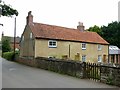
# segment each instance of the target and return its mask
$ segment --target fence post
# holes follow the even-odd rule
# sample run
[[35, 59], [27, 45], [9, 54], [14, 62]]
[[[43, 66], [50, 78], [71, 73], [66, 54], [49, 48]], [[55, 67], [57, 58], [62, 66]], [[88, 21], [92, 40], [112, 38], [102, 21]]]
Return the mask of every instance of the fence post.
[[99, 66], [100, 72], [100, 83], [101, 81], [101, 72], [102, 74], [101, 69], [102, 67], [100, 62]]

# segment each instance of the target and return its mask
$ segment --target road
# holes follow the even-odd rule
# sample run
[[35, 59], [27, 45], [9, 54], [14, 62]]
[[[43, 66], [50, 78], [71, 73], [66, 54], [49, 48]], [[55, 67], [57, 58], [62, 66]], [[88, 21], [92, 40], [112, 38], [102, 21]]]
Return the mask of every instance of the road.
[[2, 89], [2, 61], [0, 57], [0, 89]]
[[23, 65], [13, 62], [8, 61], [4, 59], [0, 58], [1, 61], [2, 59], [2, 88], [117, 88], [114, 86], [112, 86], [97, 82], [91, 81], [93, 80], [89, 80], [81, 79], [77, 78], [66, 75], [63, 75], [49, 71], [40, 69], [27, 66]]

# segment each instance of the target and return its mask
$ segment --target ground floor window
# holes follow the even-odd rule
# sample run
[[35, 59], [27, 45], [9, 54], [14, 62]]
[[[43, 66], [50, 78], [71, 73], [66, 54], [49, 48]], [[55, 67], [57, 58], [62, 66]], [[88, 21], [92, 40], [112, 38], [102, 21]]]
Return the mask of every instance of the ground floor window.
[[98, 55], [98, 62], [102, 62], [102, 56], [100, 55]]
[[82, 55], [82, 61], [85, 62], [86, 60], [86, 55]]

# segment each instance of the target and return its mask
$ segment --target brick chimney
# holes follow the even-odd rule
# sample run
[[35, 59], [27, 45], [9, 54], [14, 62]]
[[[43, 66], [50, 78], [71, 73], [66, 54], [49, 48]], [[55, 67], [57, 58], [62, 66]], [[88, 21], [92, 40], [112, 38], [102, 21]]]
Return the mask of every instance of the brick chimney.
[[28, 15], [26, 18], [26, 25], [32, 25], [33, 23], [33, 17], [32, 13], [31, 15], [32, 11], [30, 11], [29, 10]]
[[84, 31], [84, 27], [82, 22], [78, 22], [78, 24], [77, 29], [81, 31]]

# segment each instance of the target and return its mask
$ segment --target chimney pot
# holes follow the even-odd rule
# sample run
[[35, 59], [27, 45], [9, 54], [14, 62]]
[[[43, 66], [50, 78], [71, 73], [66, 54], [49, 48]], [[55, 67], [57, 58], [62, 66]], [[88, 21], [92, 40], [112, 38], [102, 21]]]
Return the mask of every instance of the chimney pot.
[[31, 15], [32, 11], [29, 11], [28, 14], [28, 16]]
[[82, 22], [78, 22], [79, 27], [80, 26], [83, 26], [83, 23]]
[[78, 22], [78, 24], [77, 29], [81, 31], [84, 31], [84, 26], [82, 22]]

